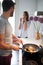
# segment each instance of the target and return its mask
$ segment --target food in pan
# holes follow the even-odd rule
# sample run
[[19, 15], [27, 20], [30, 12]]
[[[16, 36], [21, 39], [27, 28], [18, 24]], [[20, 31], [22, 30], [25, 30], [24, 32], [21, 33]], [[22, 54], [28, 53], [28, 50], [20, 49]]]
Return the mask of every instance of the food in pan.
[[32, 52], [30, 53], [35, 52], [36, 52], [36, 49], [34, 47], [30, 46], [28, 48], [27, 46], [24, 50], [28, 52]]

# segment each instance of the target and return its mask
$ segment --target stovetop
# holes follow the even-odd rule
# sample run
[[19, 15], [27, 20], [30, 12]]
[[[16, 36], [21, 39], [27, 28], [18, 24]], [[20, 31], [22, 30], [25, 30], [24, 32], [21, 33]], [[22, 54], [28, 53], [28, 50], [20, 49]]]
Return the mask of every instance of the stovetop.
[[39, 52], [32, 54], [25, 52], [24, 51], [23, 55], [22, 61], [23, 59], [23, 65], [43, 65], [43, 49], [41, 49], [40, 52]]

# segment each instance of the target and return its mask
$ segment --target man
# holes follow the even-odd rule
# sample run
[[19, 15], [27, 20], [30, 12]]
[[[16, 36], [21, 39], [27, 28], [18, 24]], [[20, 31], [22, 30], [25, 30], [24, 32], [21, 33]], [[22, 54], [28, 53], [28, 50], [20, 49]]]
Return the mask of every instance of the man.
[[3, 0], [2, 5], [3, 9], [3, 13], [0, 17], [0, 65], [10, 65], [11, 58], [12, 54], [12, 50], [11, 52], [12, 48], [14, 50], [19, 50], [19, 46], [12, 46], [12, 38], [17, 40], [14, 41], [13, 39], [13, 43], [20, 42], [21, 44], [21, 40], [17, 38], [17, 37], [12, 35], [12, 28], [9, 22], [8, 23], [8, 18], [13, 16], [14, 9], [15, 3], [11, 0]]

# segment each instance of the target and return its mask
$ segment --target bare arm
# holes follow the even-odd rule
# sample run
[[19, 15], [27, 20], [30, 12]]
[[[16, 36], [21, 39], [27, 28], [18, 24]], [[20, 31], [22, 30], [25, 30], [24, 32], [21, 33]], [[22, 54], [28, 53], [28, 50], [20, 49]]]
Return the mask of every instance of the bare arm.
[[23, 44], [23, 43], [22, 39], [17, 37], [14, 35], [12, 35], [13, 43], [16, 44], [14, 43], [19, 43]]
[[5, 40], [5, 35], [4, 34], [0, 34], [0, 49], [10, 50], [14, 49], [12, 50], [19, 50], [19, 47], [17, 46], [12, 46], [9, 44], [5, 43], [4, 38]]
[[18, 29], [19, 28], [20, 31], [22, 23], [22, 18], [20, 18], [20, 21]]
[[19, 27], [19, 31], [21, 28], [21, 24], [20, 22], [18, 29]]

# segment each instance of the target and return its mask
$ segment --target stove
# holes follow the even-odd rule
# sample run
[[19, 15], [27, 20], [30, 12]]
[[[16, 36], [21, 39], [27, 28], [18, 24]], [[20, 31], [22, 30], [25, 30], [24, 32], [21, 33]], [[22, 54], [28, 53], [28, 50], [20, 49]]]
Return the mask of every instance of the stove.
[[24, 53], [23, 51], [22, 60], [23, 65], [43, 65], [43, 50], [42, 48], [39, 52], [32, 54], [25, 52]]

